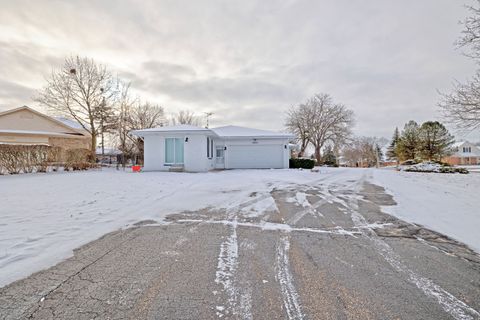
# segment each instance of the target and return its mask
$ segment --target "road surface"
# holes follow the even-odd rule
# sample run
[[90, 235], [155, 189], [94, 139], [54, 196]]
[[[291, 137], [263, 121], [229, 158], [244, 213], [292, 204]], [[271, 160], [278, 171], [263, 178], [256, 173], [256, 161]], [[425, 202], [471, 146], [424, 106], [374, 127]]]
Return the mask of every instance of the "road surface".
[[76, 250], [73, 257], [55, 266], [0, 289], [0, 319], [480, 319], [480, 257], [464, 245], [420, 226], [404, 222], [382, 212], [381, 206], [394, 204], [392, 197], [381, 188], [367, 182], [366, 172], [362, 177], [352, 180], [333, 175], [308, 185], [294, 184], [271, 192], [277, 209], [258, 214], [245, 212], [242, 208], [250, 206], [263, 199], [254, 196], [236, 208], [225, 210], [210, 209], [171, 215], [164, 221], [142, 221], [132, 228], [111, 233]]

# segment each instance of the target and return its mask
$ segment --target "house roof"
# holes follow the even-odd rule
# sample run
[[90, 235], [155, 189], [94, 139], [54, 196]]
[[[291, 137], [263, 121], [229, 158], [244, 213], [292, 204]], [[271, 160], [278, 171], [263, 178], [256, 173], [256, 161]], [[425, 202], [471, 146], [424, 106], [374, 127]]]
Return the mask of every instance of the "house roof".
[[460, 147], [468, 142], [466, 141], [457, 141], [459, 142], [454, 142], [456, 143], [452, 144], [452, 148]]
[[153, 133], [160, 132], [158, 133], [167, 132], [173, 132], [177, 133], [190, 132], [207, 132], [211, 131], [210, 129], [198, 127], [197, 126], [189, 125], [182, 124], [182, 125], [167, 126], [138, 130], [133, 130], [132, 133], [136, 135], [140, 135], [147, 133]]
[[250, 128], [230, 125], [231, 126], [225, 126], [211, 129], [220, 137], [259, 137], [280, 138], [289, 138], [294, 137], [290, 134], [264, 130]]
[[264, 138], [292, 138], [293, 135], [286, 133], [282, 133], [271, 131], [250, 128], [237, 126], [225, 126], [211, 129], [188, 125], [178, 125], [174, 126], [170, 126], [131, 131], [131, 133], [138, 136], [142, 136], [154, 133], [210, 133], [222, 138], [251, 138], [255, 137]]
[[89, 133], [85, 130], [79, 124], [72, 120], [64, 118], [57, 118], [46, 115], [38, 111], [27, 106], [23, 106], [17, 108], [11, 109], [1, 112], [0, 111], [0, 116], [6, 115], [9, 114], [23, 110], [26, 110], [55, 123], [67, 129], [72, 130], [82, 135], [88, 135]]
[[84, 130], [81, 124], [80, 124], [76, 121], [63, 117], [55, 117], [53, 118], [61, 122], [65, 125], [66, 125], [71, 128], [75, 129]]

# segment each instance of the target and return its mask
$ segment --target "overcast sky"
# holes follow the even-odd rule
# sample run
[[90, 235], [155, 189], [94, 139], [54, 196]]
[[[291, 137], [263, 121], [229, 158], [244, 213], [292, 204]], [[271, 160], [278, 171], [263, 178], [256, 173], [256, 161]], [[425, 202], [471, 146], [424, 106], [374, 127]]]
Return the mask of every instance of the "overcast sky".
[[[323, 92], [331, 94], [335, 101], [345, 104], [356, 113], [355, 134], [390, 137], [395, 126], [401, 127], [411, 118], [419, 122], [440, 117], [436, 104], [440, 100], [436, 90], [448, 91], [454, 79], [465, 80], [473, 74], [475, 65], [454, 48], [453, 44], [463, 27], [458, 22], [468, 14], [463, 4], [473, 4], [468, 0], [374, 0], [356, 1], [348, 0], [276, 1], [258, 0], [226, 1], [222, 0], [202, 1], [26, 1], [0, 0], [0, 110], [26, 105], [45, 111], [32, 100], [36, 90], [43, 86], [45, 78], [53, 67], [60, 66], [64, 57], [71, 54], [91, 57], [132, 83], [136, 95], [163, 105], [168, 113], [187, 108], [200, 115], [205, 111], [214, 112], [210, 125], [234, 124], [276, 130], [283, 129], [285, 113], [289, 106], [302, 102], [315, 93]], [[469, 137], [477, 140], [478, 133]]]

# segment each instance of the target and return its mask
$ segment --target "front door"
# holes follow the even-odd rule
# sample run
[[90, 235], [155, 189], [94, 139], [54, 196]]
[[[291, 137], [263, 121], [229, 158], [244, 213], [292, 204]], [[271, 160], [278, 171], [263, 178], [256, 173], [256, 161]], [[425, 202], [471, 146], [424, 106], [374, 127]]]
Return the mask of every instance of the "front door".
[[184, 164], [184, 145], [183, 138], [165, 138], [165, 165], [176, 166], [180, 166]]
[[218, 146], [217, 148], [216, 146], [215, 157], [215, 168], [219, 169], [223, 169], [225, 160], [224, 159], [224, 147], [222, 146]]

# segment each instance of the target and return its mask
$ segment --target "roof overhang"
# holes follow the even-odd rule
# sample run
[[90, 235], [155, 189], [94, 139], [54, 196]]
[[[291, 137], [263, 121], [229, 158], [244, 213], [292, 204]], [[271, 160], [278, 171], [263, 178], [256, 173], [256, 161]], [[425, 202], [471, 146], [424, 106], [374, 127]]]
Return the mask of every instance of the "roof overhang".
[[141, 137], [150, 136], [158, 136], [179, 135], [203, 135], [216, 136], [216, 134], [212, 131], [208, 129], [202, 130], [154, 130], [148, 129], [146, 130], [133, 130], [129, 132], [130, 134]]
[[86, 138], [86, 136], [81, 134], [71, 134], [54, 132], [40, 131], [17, 130], [16, 130], [0, 130], [0, 134], [3, 135], [13, 135], [34, 136], [46, 136], [51, 137], [70, 138]]
[[220, 138], [228, 140], [232, 140], [251, 139], [276, 139], [289, 140], [294, 138], [294, 136], [292, 135], [278, 134], [280, 135], [251, 135], [235, 136], [231, 136], [223, 135], [225, 136], [216, 135]]

